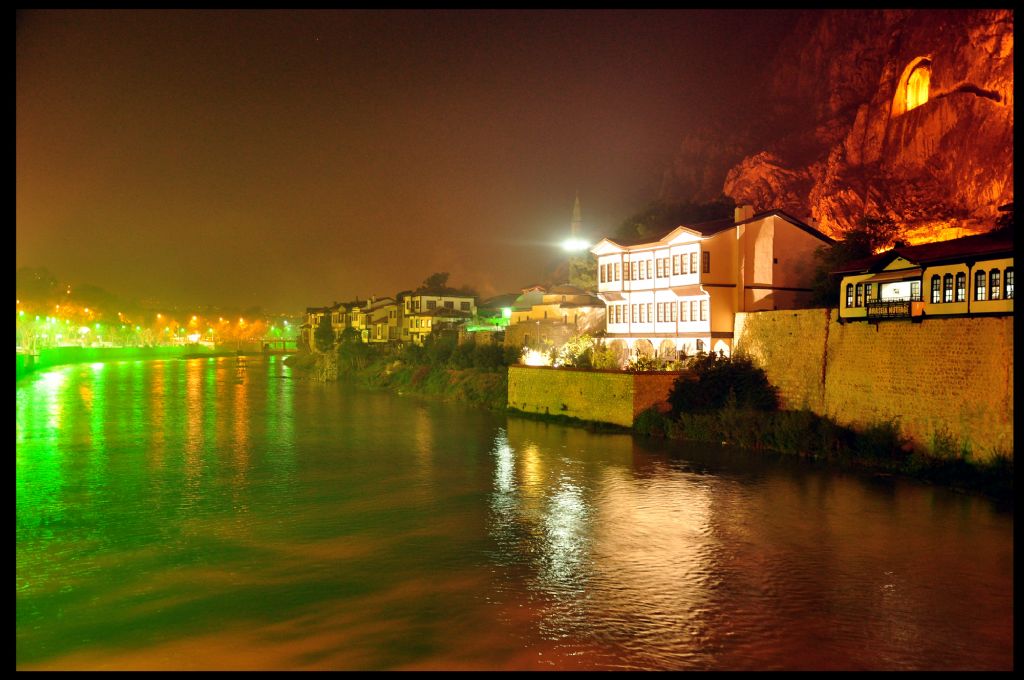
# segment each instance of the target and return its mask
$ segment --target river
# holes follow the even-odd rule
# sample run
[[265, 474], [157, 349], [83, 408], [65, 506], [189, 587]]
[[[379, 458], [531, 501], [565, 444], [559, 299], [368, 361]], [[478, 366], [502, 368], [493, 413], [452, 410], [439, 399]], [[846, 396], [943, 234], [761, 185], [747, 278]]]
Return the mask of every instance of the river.
[[718, 447], [586, 431], [453, 404], [294, 379], [280, 358], [223, 358], [113, 362], [59, 367], [18, 380], [16, 407], [16, 669], [759, 669], [1013, 669], [1013, 512], [984, 499], [897, 479], [860, 475]]

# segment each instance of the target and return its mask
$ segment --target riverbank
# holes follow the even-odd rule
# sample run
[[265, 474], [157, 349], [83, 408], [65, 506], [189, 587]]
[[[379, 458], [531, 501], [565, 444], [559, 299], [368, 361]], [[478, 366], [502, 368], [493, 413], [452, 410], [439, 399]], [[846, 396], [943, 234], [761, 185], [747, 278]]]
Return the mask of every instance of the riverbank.
[[640, 413], [630, 428], [558, 414], [524, 412], [508, 405], [508, 369], [455, 368], [408, 363], [390, 356], [375, 357], [358, 366], [338, 369], [335, 355], [298, 354], [284, 360], [298, 375], [313, 379], [350, 381], [362, 386], [473, 404], [520, 417], [583, 428], [595, 432], [631, 432], [636, 435], [689, 442], [707, 442], [733, 445], [752, 452], [772, 452], [807, 460], [823, 461], [838, 468], [863, 471], [878, 476], [900, 476], [961, 491], [985, 495], [1006, 503], [1013, 500], [1013, 452], [997, 452], [979, 461], [968, 447], [951, 436], [937, 437], [926, 447], [910, 443], [893, 421], [860, 428], [845, 426], [807, 410], [754, 411], [730, 407], [703, 413], [685, 413], [676, 418], [654, 406]]
[[678, 418], [651, 408], [638, 417], [633, 429], [636, 434], [686, 441], [710, 442], [733, 445], [754, 452], [768, 451], [789, 456], [826, 462], [844, 469], [853, 469], [884, 476], [897, 475], [965, 492], [979, 493], [1003, 502], [1013, 502], [1013, 460], [1011, 452], [1000, 452], [982, 460], [974, 460], [970, 450], [951, 437], [932, 442], [928, 449], [914, 445], [903, 436], [895, 422], [880, 422], [868, 427], [856, 428], [845, 426], [807, 410], [760, 411], [728, 407], [705, 413], [683, 413]]
[[304, 353], [290, 356], [284, 361], [298, 377], [323, 381], [344, 380], [366, 388], [391, 390], [401, 394], [412, 394], [467, 403], [498, 411], [505, 410], [507, 403], [507, 367], [474, 367], [458, 368], [413, 363], [387, 355], [372, 358], [360, 365], [339, 366], [335, 355], [319, 355]]

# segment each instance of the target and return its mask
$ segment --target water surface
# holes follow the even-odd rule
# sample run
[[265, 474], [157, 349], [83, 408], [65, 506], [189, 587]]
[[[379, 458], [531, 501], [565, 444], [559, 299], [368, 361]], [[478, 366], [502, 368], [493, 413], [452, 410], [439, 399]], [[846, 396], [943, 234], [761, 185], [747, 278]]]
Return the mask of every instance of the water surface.
[[1012, 669], [1012, 514], [982, 499], [903, 481], [845, 474], [724, 449], [587, 431], [414, 398], [292, 379], [279, 357], [243, 360], [226, 357], [66, 366], [19, 380], [16, 407], [16, 666], [26, 669]]

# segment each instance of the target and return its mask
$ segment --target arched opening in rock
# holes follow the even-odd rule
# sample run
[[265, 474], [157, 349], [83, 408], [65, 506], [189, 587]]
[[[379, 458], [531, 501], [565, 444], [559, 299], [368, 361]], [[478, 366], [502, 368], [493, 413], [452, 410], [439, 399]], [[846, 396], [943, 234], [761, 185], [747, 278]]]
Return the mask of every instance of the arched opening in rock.
[[931, 60], [926, 57], [918, 57], [911, 61], [905, 69], [899, 81], [893, 102], [893, 115], [900, 115], [917, 107], [927, 102], [929, 97], [931, 74]]

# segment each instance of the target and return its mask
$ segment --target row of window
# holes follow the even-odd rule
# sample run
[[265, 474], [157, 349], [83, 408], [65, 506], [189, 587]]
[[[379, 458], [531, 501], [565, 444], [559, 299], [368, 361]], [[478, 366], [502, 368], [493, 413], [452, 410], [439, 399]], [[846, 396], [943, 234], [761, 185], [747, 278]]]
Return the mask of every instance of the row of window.
[[[408, 311], [420, 311], [420, 299], [414, 300], [406, 300], [405, 310]], [[432, 310], [437, 308], [437, 300], [426, 300], [426, 310]], [[460, 304], [460, 309], [464, 311], [471, 311], [471, 303], [467, 301], [462, 301]], [[454, 301], [446, 300], [443, 303], [443, 307], [449, 309], [454, 309]]]
[[[975, 271], [974, 300], [978, 301], [1008, 299], [1013, 299], [1014, 291], [1014, 276], [1013, 267], [1008, 267], [1003, 271], [996, 269]], [[932, 276], [930, 282], [932, 304], [959, 302], [966, 302], [966, 273], [960, 272], [955, 275], [948, 273], [942, 276], [937, 274]], [[862, 307], [873, 299], [873, 284], [869, 283], [846, 284], [846, 307]], [[920, 300], [920, 282], [911, 282], [911, 300]], [[877, 291], [881, 296], [881, 286]]]
[[630, 323], [669, 322], [707, 321], [709, 313], [708, 299], [672, 302], [629, 304], [612, 304], [607, 307], [608, 324]]
[[[1014, 277], [1013, 267], [1009, 267], [1002, 271], [996, 268], [987, 271], [983, 270], [976, 271], [974, 277], [974, 301], [1013, 299]], [[956, 274], [955, 279], [952, 274], [946, 274], [940, 279], [939, 275], [932, 275], [931, 280], [931, 300], [932, 304], [955, 302], [964, 302], [966, 298], [966, 275], [962, 272]]]
[[[624, 280], [641, 280], [655, 278], [663, 278], [672, 275], [684, 275], [698, 272], [697, 258], [698, 252], [694, 252], [687, 254], [678, 254], [671, 257], [658, 258], [653, 261], [649, 259], [630, 262], [622, 270], [618, 262], [604, 264], [599, 266], [599, 283], [618, 281], [624, 274]], [[710, 252], [702, 252], [701, 256], [703, 273], [710, 273]]]

